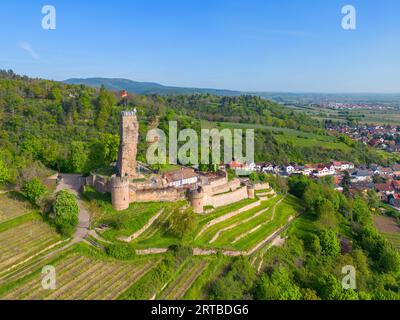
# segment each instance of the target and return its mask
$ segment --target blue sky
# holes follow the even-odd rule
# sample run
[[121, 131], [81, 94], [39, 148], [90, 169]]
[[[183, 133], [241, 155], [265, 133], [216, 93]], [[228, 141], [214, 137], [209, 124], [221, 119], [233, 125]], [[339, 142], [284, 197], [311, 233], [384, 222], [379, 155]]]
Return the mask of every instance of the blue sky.
[[[229, 89], [258, 91], [317, 92], [400, 92], [400, 1], [396, 0], [199, 0], [79, 0], [50, 0], [46, 1], [28, 0], [5, 0], [0, 2], [0, 68], [12, 69], [18, 73], [57, 80], [62, 80], [72, 77], [121, 77], [139, 81], [149, 81], [178, 86], [224, 88]], [[341, 26], [341, 8], [347, 4], [355, 5], [357, 12], [357, 31], [344, 31]], [[41, 7], [48, 4], [54, 5], [57, 11], [57, 30], [46, 30], [41, 28]]]

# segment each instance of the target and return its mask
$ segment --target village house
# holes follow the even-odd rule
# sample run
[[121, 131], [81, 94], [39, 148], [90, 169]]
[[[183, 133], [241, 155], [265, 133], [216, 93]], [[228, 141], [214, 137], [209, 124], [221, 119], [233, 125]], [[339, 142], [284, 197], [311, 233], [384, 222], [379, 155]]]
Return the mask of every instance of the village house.
[[394, 187], [393, 187], [392, 183], [388, 182], [386, 183], [381, 183], [375, 184], [375, 189], [380, 195], [381, 199], [385, 201], [387, 200], [389, 195], [394, 195], [395, 193]]
[[397, 208], [400, 208], [400, 194], [393, 194], [395, 195], [390, 195], [388, 198], [388, 200], [389, 204]]
[[313, 173], [314, 176], [318, 177], [322, 177], [330, 175], [335, 175], [336, 173], [336, 171], [334, 165], [324, 165], [320, 164], [322, 165], [318, 165], [316, 170]]
[[393, 179], [392, 184], [396, 192], [400, 192], [400, 180], [394, 180]]
[[386, 168], [382, 168], [380, 174], [386, 176], [393, 176], [394, 173], [392, 169], [388, 167], [384, 167]]
[[356, 183], [359, 182], [367, 182], [372, 180], [373, 172], [370, 170], [358, 170], [354, 172], [351, 177], [351, 181]]
[[164, 175], [164, 179], [167, 181], [169, 187], [182, 187], [195, 184], [198, 182], [198, 175], [193, 169], [189, 168], [183, 168], [180, 170], [178, 170]]

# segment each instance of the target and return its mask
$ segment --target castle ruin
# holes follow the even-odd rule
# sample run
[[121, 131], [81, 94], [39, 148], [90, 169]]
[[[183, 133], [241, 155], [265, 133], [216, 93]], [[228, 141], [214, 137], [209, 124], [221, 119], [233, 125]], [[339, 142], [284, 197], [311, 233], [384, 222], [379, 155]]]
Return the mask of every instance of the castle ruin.
[[[229, 181], [227, 173], [223, 171], [208, 174], [197, 173], [191, 168], [182, 168], [178, 172], [167, 175], [160, 175], [154, 174], [146, 179], [139, 179], [136, 160], [139, 135], [139, 126], [136, 111], [123, 111], [120, 115], [120, 142], [118, 158], [116, 169], [116, 174], [111, 177], [106, 177], [93, 174], [86, 179], [86, 184], [93, 186], [99, 193], [111, 193], [112, 205], [115, 210], [120, 211], [127, 210], [132, 202], [174, 202], [188, 200], [196, 213], [203, 214], [206, 207], [219, 208], [246, 199], [255, 199], [255, 187], [250, 184], [244, 184], [237, 178]], [[262, 188], [268, 189], [270, 185], [264, 184]]]

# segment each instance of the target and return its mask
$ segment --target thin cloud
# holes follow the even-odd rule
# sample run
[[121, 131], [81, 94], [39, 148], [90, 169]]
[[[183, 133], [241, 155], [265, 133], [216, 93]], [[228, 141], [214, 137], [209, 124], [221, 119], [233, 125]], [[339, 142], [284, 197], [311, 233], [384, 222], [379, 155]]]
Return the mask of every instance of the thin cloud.
[[29, 43], [25, 42], [21, 42], [19, 45], [20, 48], [28, 53], [33, 59], [38, 60], [39, 58], [39, 56], [32, 47]]

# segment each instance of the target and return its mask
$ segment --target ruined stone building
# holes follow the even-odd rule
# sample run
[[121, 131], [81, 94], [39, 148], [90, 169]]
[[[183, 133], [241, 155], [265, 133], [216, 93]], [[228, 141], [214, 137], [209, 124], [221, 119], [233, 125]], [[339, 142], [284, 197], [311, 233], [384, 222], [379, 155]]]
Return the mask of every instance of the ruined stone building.
[[255, 197], [254, 188], [250, 185], [243, 185], [238, 178], [228, 182], [227, 172], [223, 171], [212, 174], [203, 174], [195, 172], [192, 168], [183, 167], [179, 170], [163, 175], [153, 175], [144, 180], [137, 174], [137, 148], [139, 136], [139, 124], [136, 111], [123, 111], [120, 115], [120, 142], [118, 158], [116, 169], [116, 174], [111, 177], [106, 177], [94, 174], [86, 179], [86, 183], [94, 187], [99, 193], [111, 193], [113, 209], [120, 211], [128, 209], [130, 204], [136, 202], [172, 202], [189, 200], [195, 212], [200, 214], [204, 213], [204, 207], [220, 207], [246, 199]]

